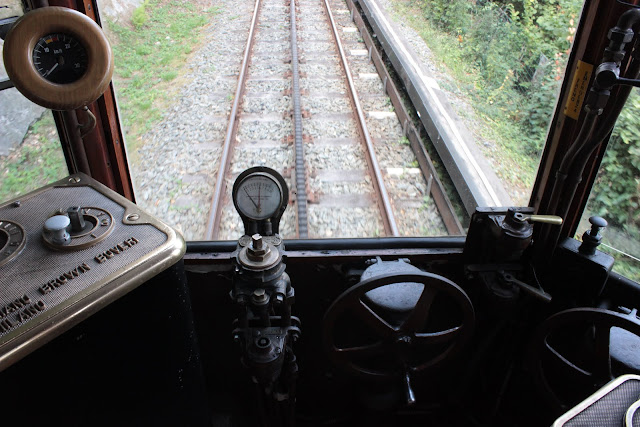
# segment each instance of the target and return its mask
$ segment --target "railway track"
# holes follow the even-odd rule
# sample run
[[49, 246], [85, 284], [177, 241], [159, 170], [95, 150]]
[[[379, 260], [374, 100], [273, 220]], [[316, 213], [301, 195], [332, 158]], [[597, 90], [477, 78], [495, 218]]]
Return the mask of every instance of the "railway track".
[[242, 224], [233, 209], [230, 192], [235, 176], [248, 167], [261, 165], [273, 168], [284, 176], [291, 190], [291, 205], [281, 222], [280, 233], [286, 238], [361, 237], [459, 234], [460, 228], [449, 204], [438, 202], [438, 196], [447, 200], [424, 152], [416, 153], [415, 135], [408, 134], [407, 117], [392, 83], [363, 40], [371, 35], [362, 34], [352, 21], [352, 14], [343, 0], [257, 0], [255, 5], [221, 155], [206, 230], [206, 239], [235, 239], [242, 234]]

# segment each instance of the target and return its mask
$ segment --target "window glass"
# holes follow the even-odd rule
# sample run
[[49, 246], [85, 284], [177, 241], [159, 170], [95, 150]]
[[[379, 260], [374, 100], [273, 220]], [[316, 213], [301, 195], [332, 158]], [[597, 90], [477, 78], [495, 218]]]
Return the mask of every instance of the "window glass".
[[[206, 51], [215, 52], [218, 45], [204, 46], [222, 9], [211, 2], [136, 0], [127, 1], [99, 0], [101, 22], [113, 49], [115, 58], [114, 83], [127, 149], [137, 203], [147, 210], [181, 231], [188, 240], [204, 239], [206, 221], [219, 152], [216, 148], [217, 141], [210, 139], [212, 132], [224, 127], [224, 122], [210, 122], [210, 116], [224, 111], [233, 95], [233, 76], [217, 76], [221, 64], [206, 56]], [[230, 2], [226, 2], [225, 17], [236, 20], [241, 12]], [[208, 98], [217, 94], [225, 103], [218, 105]], [[241, 53], [234, 52], [233, 60], [239, 58]]]
[[579, 238], [589, 227], [588, 218], [593, 215], [601, 216], [607, 220], [609, 225], [603, 233], [603, 240], [599, 249], [610, 254], [615, 258], [614, 271], [636, 281], [640, 281], [640, 115], [640, 90], [634, 88], [616, 124], [594, 186], [592, 191], [576, 237]]
[[[115, 84], [138, 204], [182, 231], [187, 240], [204, 240], [229, 112], [232, 106], [253, 8], [254, 1], [100, 0], [100, 16], [115, 53]], [[515, 1], [424, 0], [416, 2], [395, 0], [376, 2], [414, 61], [418, 62], [455, 132], [466, 143], [466, 157], [488, 185], [491, 205], [527, 205], [542, 148], [582, 5], [579, 0], [555, 0], [547, 2]], [[358, 128], [341, 122], [350, 110], [345, 84], [339, 77], [341, 70], [320, 2], [300, 4], [298, 22], [303, 119], [308, 197], [309, 237], [376, 237], [386, 235], [371, 177], [366, 176], [367, 159], [350, 141], [358, 137]], [[242, 224], [229, 201], [233, 180], [245, 168], [257, 165], [272, 167], [284, 175], [290, 188], [294, 186], [292, 132], [288, 2], [265, 0], [252, 58], [237, 136], [244, 146], [233, 152], [221, 219], [220, 239], [235, 239], [242, 234]], [[330, 4], [354, 79], [390, 197], [400, 236], [441, 236], [449, 232], [429, 190], [435, 184], [421, 174], [417, 160], [373, 64], [369, 61], [366, 47], [343, 0], [332, 0]], [[463, 226], [473, 208], [456, 194], [465, 190], [447, 178], [448, 163], [439, 161], [437, 149], [427, 147]], [[295, 196], [280, 224], [285, 239], [297, 237]]]
[[497, 190], [503, 190], [507, 196], [500, 199], [502, 205], [528, 206], [540, 157], [564, 72], [582, 6], [582, 0], [556, 0], [541, 2], [522, 0], [512, 1], [424, 0], [419, 1], [391, 0], [390, 7], [400, 28], [407, 29], [411, 44], [428, 69], [424, 72], [431, 74], [458, 117], [472, 134], [467, 144], [478, 148], [491, 171], [486, 174], [495, 173], [499, 180], [491, 183]]
[[[62, 178], [68, 174], [52, 114], [51, 112], [30, 102], [13, 87], [0, 91], [0, 201], [5, 201]], [[0, 19], [22, 15], [21, 1], [5, 1], [0, 4]], [[2, 63], [0, 63], [0, 82], [8, 78]], [[2, 56], [3, 43], [0, 39], [0, 56]]]

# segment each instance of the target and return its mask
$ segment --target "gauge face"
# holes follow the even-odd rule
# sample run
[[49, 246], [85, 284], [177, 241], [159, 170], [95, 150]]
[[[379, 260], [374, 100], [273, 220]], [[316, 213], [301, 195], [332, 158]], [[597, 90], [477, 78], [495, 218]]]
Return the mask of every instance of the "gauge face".
[[241, 214], [255, 220], [263, 220], [274, 216], [279, 210], [283, 202], [283, 195], [281, 186], [275, 179], [264, 173], [258, 172], [245, 177], [237, 188], [235, 195], [236, 199], [236, 205]]
[[39, 39], [33, 50], [33, 64], [40, 75], [47, 80], [53, 83], [62, 84], [66, 84], [74, 82], [81, 78], [87, 70], [88, 64], [88, 57], [87, 52], [80, 42], [75, 38], [67, 34], [56, 33], [47, 35]]

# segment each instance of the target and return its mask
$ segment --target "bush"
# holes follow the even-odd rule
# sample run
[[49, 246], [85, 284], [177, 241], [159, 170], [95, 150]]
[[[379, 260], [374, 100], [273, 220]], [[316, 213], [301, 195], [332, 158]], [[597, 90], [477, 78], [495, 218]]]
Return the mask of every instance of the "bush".
[[596, 214], [604, 216], [614, 224], [626, 229], [630, 226], [640, 227], [640, 213], [638, 209], [640, 205], [640, 117], [638, 113], [640, 109], [640, 90], [634, 89], [623, 110], [614, 129], [598, 176], [591, 197], [589, 209]]
[[518, 145], [522, 154], [537, 158], [544, 142], [548, 124], [552, 114], [574, 31], [574, 21], [581, 4], [579, 0], [556, 0], [537, 2], [526, 0], [512, 2], [480, 0], [422, 0], [421, 5], [425, 18], [458, 40], [463, 61], [471, 66], [471, 71], [475, 77], [475, 86], [468, 95], [474, 98], [475, 107], [497, 124], [514, 123], [520, 130]]
[[146, 7], [150, 0], [145, 0], [139, 7], [135, 9], [132, 15], [132, 23], [137, 29], [141, 27], [146, 23], [149, 18], [146, 12]]

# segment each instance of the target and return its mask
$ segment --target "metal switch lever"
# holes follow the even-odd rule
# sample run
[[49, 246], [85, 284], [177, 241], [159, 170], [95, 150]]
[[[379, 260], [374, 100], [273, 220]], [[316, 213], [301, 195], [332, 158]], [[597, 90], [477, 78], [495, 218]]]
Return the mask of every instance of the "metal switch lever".
[[544, 223], [554, 225], [562, 225], [563, 221], [562, 217], [554, 215], [535, 215], [521, 214], [523, 219], [530, 223]]
[[85, 231], [86, 225], [83, 214], [80, 207], [75, 206], [67, 209], [67, 213], [70, 219], [71, 223], [71, 231], [77, 233]]
[[547, 303], [551, 302], [552, 296], [548, 293], [541, 289], [536, 288], [530, 285], [515, 278], [512, 274], [501, 271], [498, 273], [499, 277], [504, 283], [517, 285], [524, 291], [537, 298]]

